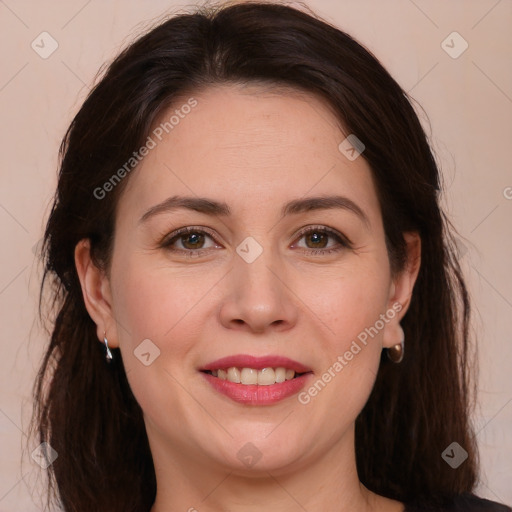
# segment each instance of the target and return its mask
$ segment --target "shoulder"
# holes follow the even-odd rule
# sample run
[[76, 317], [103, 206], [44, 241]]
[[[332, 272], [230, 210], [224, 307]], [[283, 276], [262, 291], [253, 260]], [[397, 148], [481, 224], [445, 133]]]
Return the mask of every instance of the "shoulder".
[[454, 497], [442, 506], [435, 506], [431, 504], [411, 502], [405, 504], [405, 508], [403, 512], [512, 512], [512, 508], [506, 505], [497, 502], [482, 498], [470, 493], [465, 493]]

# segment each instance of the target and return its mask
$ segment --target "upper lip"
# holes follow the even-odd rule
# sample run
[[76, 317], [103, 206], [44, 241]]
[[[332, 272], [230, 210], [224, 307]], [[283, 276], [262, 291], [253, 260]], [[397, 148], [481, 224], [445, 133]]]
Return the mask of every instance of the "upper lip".
[[248, 355], [240, 354], [225, 357], [206, 364], [201, 370], [211, 370], [226, 369], [231, 367], [244, 368], [260, 369], [272, 367], [273, 368], [282, 367], [293, 370], [297, 373], [305, 373], [313, 371], [306, 366], [294, 360], [283, 356], [269, 355], [260, 357]]

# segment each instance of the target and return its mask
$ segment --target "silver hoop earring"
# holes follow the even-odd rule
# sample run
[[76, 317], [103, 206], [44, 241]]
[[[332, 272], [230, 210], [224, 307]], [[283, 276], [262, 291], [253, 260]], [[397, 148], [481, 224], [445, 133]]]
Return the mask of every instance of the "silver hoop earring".
[[106, 360], [109, 364], [112, 361], [113, 357], [111, 352], [108, 346], [108, 342], [106, 337], [106, 333], [104, 331], [104, 342], [106, 349]]
[[404, 354], [404, 337], [405, 339], [403, 328], [399, 325], [401, 335], [401, 339], [399, 343], [387, 349], [387, 355], [390, 360], [394, 363], [399, 363], [403, 360]]

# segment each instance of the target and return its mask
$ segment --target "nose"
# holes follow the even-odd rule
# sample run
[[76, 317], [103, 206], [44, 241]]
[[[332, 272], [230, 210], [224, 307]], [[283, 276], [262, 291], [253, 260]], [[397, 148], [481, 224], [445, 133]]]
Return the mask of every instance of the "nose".
[[248, 263], [237, 255], [234, 259], [233, 268], [226, 278], [227, 282], [226, 292], [220, 310], [220, 321], [224, 327], [241, 331], [258, 333], [286, 331], [296, 324], [298, 317], [298, 301], [293, 292], [293, 285], [287, 277], [285, 269], [272, 254], [272, 250], [266, 249], [254, 262]]

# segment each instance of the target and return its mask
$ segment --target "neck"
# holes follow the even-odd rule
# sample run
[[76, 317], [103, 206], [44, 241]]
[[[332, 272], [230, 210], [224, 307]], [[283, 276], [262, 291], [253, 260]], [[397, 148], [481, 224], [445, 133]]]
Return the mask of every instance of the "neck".
[[149, 435], [157, 479], [157, 496], [151, 512], [216, 512], [234, 508], [248, 512], [260, 512], [262, 505], [276, 512], [295, 512], [299, 510], [327, 510], [339, 512], [360, 512], [401, 510], [396, 502], [377, 496], [360, 483], [356, 470], [353, 428], [346, 436], [314, 460], [302, 457], [285, 468], [268, 467], [264, 465], [264, 456], [249, 472], [221, 466], [218, 462], [208, 460], [205, 455], [164, 448], [163, 440]]

